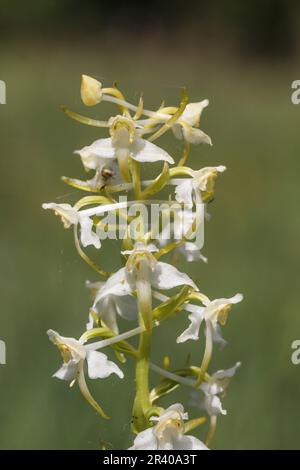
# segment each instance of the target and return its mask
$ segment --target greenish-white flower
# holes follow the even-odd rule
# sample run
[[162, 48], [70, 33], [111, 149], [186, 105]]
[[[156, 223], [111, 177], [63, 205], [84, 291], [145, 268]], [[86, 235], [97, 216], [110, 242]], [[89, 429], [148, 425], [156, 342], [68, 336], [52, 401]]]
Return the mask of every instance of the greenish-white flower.
[[172, 129], [174, 134], [176, 138], [180, 139], [184, 139], [190, 143], [195, 144], [205, 143], [211, 145], [212, 145], [211, 138], [200, 129], [198, 127], [200, 123], [200, 118], [203, 110], [208, 106], [209, 102], [206, 98], [205, 100], [195, 103], [188, 103], [183, 113], [177, 121], [173, 124]]
[[178, 182], [175, 191], [175, 196], [176, 200], [180, 203], [189, 204], [187, 205], [192, 206], [194, 202], [201, 201], [203, 192], [213, 196], [215, 180], [218, 174], [224, 172], [226, 169], [226, 167], [222, 165], [214, 167], [205, 167], [200, 170], [196, 171], [192, 171], [192, 177], [179, 180], [174, 180]]
[[50, 340], [58, 347], [63, 359], [63, 364], [52, 376], [65, 381], [70, 381], [72, 386], [77, 381], [81, 392], [85, 398], [100, 415], [107, 418], [107, 416], [99, 405], [92, 396], [87, 386], [85, 379], [84, 365], [87, 364], [87, 368], [89, 379], [108, 378], [111, 374], [115, 374], [122, 378], [124, 377], [124, 374], [114, 362], [110, 361], [104, 353], [94, 350], [92, 345], [85, 345], [83, 341], [68, 337], [64, 337], [52, 329], [47, 331]]
[[204, 401], [200, 395], [199, 390], [194, 390], [191, 395], [192, 395], [191, 405], [199, 408], [200, 409], [205, 409], [210, 416], [225, 415], [227, 414], [227, 410], [223, 409], [221, 399], [225, 394], [227, 388], [229, 384], [230, 380], [235, 374], [237, 370], [242, 364], [238, 361], [233, 367], [226, 370], [220, 370], [216, 372], [210, 376], [201, 384], [200, 388], [203, 393], [204, 391]]
[[93, 230], [93, 220], [83, 212], [81, 212], [76, 209], [69, 204], [46, 203], [42, 205], [43, 209], [50, 209], [54, 211], [56, 215], [60, 216], [62, 220], [64, 227], [67, 228], [71, 227], [73, 225], [80, 225], [80, 236], [81, 244], [85, 247], [92, 245], [96, 248], [100, 249], [101, 245], [100, 239]]
[[196, 437], [184, 434], [184, 420], [188, 420], [188, 414], [184, 412], [184, 407], [178, 403], [169, 407], [158, 417], [152, 417], [151, 420], [155, 423], [154, 426], [147, 429], [139, 433], [134, 440], [134, 445], [128, 450], [208, 450], [204, 443], [198, 439]]
[[156, 145], [146, 140], [141, 137], [142, 129], [136, 127], [137, 125], [133, 119], [123, 116], [116, 116], [110, 119], [109, 124], [111, 137], [107, 138], [99, 139], [90, 145], [76, 151], [80, 156], [85, 167], [91, 169], [96, 169], [99, 165], [99, 159], [117, 159], [122, 161], [128, 159], [129, 156], [139, 162], [148, 162], [165, 161], [173, 165], [174, 160], [167, 152]]
[[202, 322], [204, 321], [212, 326], [213, 339], [217, 342], [224, 343], [219, 325], [223, 325], [226, 323], [227, 317], [231, 309], [233, 304], [237, 304], [243, 300], [243, 294], [237, 294], [230, 298], [223, 298], [210, 301], [203, 300], [202, 302], [205, 306], [203, 307], [189, 304], [184, 307], [187, 311], [192, 312], [189, 316], [190, 324], [186, 330], [177, 338], [177, 343], [182, 343], [188, 340], [199, 340], [199, 333]]

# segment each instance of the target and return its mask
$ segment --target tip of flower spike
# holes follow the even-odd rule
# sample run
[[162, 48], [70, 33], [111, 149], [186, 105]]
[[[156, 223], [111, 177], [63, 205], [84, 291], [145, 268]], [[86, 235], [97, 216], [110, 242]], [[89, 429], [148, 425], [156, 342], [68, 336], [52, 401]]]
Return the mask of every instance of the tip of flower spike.
[[101, 101], [102, 97], [102, 83], [97, 80], [87, 75], [82, 75], [81, 78], [81, 87], [80, 91], [81, 95], [81, 98], [83, 102], [86, 106], [93, 106], [97, 104]]

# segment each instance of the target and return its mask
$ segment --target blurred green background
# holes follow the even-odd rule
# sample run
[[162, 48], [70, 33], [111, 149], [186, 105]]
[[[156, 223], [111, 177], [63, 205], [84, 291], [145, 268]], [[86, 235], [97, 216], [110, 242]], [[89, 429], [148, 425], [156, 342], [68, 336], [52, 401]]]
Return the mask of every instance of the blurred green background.
[[[219, 449], [283, 449], [300, 448], [300, 368], [291, 364], [291, 341], [300, 338], [299, 251], [300, 222], [298, 212], [300, 163], [299, 108], [291, 104], [291, 81], [298, 79], [297, 2], [263, 1], [258, 12], [256, 2], [242, 2], [249, 8], [239, 8], [240, 2], [230, 1], [226, 16], [221, 2], [212, 2], [210, 8], [202, 2], [191, 2], [187, 11], [183, 2], [176, 2], [168, 9], [155, 3], [148, 9], [128, 5], [119, 9], [95, 2], [45, 1], [29, 1], [18, 9], [15, 2], [2, 1], [0, 9], [1, 40], [0, 47], [1, 59], [0, 78], [7, 83], [7, 105], [0, 106], [1, 230], [0, 256], [1, 292], [0, 338], [7, 343], [7, 365], [0, 365], [0, 448], [5, 449], [96, 449], [104, 442], [116, 449], [128, 447], [133, 442], [129, 424], [134, 390], [132, 361], [125, 366], [126, 380], [110, 379], [89, 382], [94, 394], [113, 419], [108, 422], [101, 420], [85, 402], [77, 389], [50, 377], [61, 361], [58, 353], [47, 339], [46, 330], [52, 327], [67, 336], [79, 336], [84, 328], [90, 301], [84, 286], [85, 279], [96, 280], [97, 276], [76, 256], [71, 231], [64, 230], [54, 215], [41, 210], [41, 204], [47, 201], [72, 202], [83, 194], [60, 182], [60, 176], [84, 177], [80, 161], [72, 152], [106, 133], [66, 119], [59, 109], [61, 103], [87, 115], [105, 117], [116, 109], [102, 103], [97, 109], [84, 109], [80, 103], [79, 88], [80, 74], [85, 73], [101, 79], [107, 87], [115, 79], [130, 101], [136, 101], [142, 90], [147, 108], [157, 107], [164, 98], [170, 104], [177, 104], [181, 85], [187, 86], [191, 101], [210, 98], [210, 105], [203, 115], [202, 127], [213, 139], [214, 147], [193, 147], [190, 164], [195, 169], [209, 165], [225, 164], [229, 170], [217, 180], [216, 200], [210, 205], [211, 221], [206, 224], [204, 253], [209, 259], [209, 264], [182, 264], [211, 298], [232, 296], [237, 292], [244, 292], [245, 301], [233, 309], [223, 333], [229, 344], [222, 352], [216, 349], [211, 370], [229, 367], [240, 359], [243, 366], [231, 383], [224, 405], [229, 415], [220, 419], [213, 447]], [[190, 351], [194, 362], [200, 361], [202, 344], [191, 342], [176, 346], [175, 338], [187, 325], [186, 315], [182, 313], [172, 325], [167, 324], [154, 334], [153, 361], [159, 364], [166, 353], [171, 355], [171, 367], [181, 367]], [[176, 158], [180, 156], [181, 145], [169, 135], [160, 142]], [[106, 243], [98, 258], [104, 267], [110, 269], [113, 249]], [[164, 400], [168, 404], [187, 397], [184, 391]]]

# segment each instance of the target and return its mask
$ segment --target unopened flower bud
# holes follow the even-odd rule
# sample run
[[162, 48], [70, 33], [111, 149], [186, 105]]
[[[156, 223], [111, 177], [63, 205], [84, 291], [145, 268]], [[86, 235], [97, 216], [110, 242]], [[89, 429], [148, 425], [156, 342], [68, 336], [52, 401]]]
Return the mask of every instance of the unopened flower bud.
[[86, 106], [93, 106], [97, 104], [101, 101], [102, 97], [102, 83], [97, 80], [91, 77], [86, 75], [82, 75], [81, 80], [81, 98], [83, 102]]

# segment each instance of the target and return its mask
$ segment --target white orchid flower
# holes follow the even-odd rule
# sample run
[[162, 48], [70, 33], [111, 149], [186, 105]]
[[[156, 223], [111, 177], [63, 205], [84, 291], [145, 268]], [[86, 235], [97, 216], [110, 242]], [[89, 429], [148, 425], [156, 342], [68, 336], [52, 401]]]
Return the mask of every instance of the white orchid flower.
[[46, 203], [42, 205], [43, 209], [49, 209], [54, 210], [55, 214], [61, 217], [64, 227], [68, 228], [73, 225], [80, 225], [80, 236], [81, 244], [85, 247], [92, 245], [96, 248], [101, 248], [101, 243], [99, 238], [93, 230], [93, 222], [91, 218], [84, 213], [79, 212], [73, 207], [69, 204]]
[[101, 408], [91, 395], [86, 385], [84, 370], [84, 363], [87, 362], [88, 375], [90, 379], [107, 378], [112, 374], [116, 374], [121, 378], [125, 377], [123, 373], [115, 363], [109, 360], [105, 354], [91, 349], [89, 345], [84, 345], [83, 341], [77, 340], [76, 339], [62, 336], [58, 333], [52, 330], [48, 330], [47, 333], [50, 339], [58, 348], [61, 353], [63, 360], [63, 364], [58, 371], [52, 376], [62, 380], [70, 381], [72, 386], [77, 379], [80, 390], [87, 400], [102, 417], [107, 417]]
[[211, 138], [207, 135], [200, 129], [198, 127], [200, 123], [200, 118], [203, 110], [208, 106], [209, 102], [206, 98], [205, 100], [195, 103], [188, 103], [183, 113], [177, 121], [173, 124], [172, 129], [175, 137], [179, 139], [184, 139], [190, 143], [195, 144], [204, 143], [212, 145]]
[[194, 201], [202, 201], [201, 193], [206, 192], [210, 194], [213, 194], [215, 180], [218, 174], [224, 172], [226, 169], [226, 167], [222, 165], [214, 167], [205, 167], [200, 170], [192, 172], [192, 178], [179, 179], [175, 191], [175, 197], [178, 202], [187, 204], [192, 207]]
[[223, 325], [225, 324], [229, 313], [233, 304], [237, 304], [243, 300], [243, 294], [237, 294], [230, 298], [224, 298], [211, 301], [207, 300], [201, 301], [206, 307], [197, 306], [189, 304], [184, 307], [184, 309], [191, 312], [189, 316], [190, 324], [188, 328], [177, 338], [177, 343], [182, 343], [188, 340], [199, 340], [199, 331], [203, 320], [212, 327], [213, 340], [216, 342], [225, 343], [224, 339], [222, 337], [219, 324]]
[[137, 319], [137, 301], [132, 295], [122, 296], [115, 295], [112, 293], [109, 294], [105, 293], [105, 282], [96, 282], [94, 283], [87, 281], [86, 285], [94, 294], [94, 300], [89, 317], [89, 322], [86, 329], [90, 329], [94, 327], [94, 323], [93, 314], [102, 319], [106, 326], [112, 330], [115, 334], [119, 333], [117, 318], [118, 315], [123, 318], [130, 321], [136, 319]]
[[220, 414], [225, 415], [227, 414], [227, 411], [222, 407], [222, 403], [220, 397], [224, 396], [224, 395], [229, 384], [230, 380], [235, 374], [237, 370], [242, 364], [238, 361], [233, 367], [226, 370], [220, 370], [211, 375], [206, 381], [201, 384], [200, 388], [204, 393], [204, 402], [200, 396], [200, 395], [198, 390], [194, 390], [191, 395], [192, 399], [191, 401], [191, 405], [202, 409], [204, 408], [210, 416], [216, 416]]
[[166, 290], [183, 285], [189, 285], [198, 291], [198, 289], [194, 282], [186, 274], [179, 271], [173, 266], [167, 263], [161, 262], [156, 260], [152, 253], [158, 250], [156, 246], [152, 244], [147, 245], [138, 241], [133, 249], [122, 253], [129, 256], [125, 267], [120, 269], [107, 280], [101, 291], [101, 296], [98, 296], [98, 301], [107, 296], [112, 294], [115, 296], [127, 296], [136, 291], [138, 300], [139, 310], [144, 320], [146, 328], [151, 328], [151, 320], [147, 316], [152, 309], [152, 288]]
[[195, 437], [184, 434], [184, 420], [188, 420], [188, 414], [184, 412], [184, 407], [178, 403], [169, 407], [158, 417], [152, 417], [151, 420], [155, 422], [154, 426], [147, 429], [139, 433], [134, 440], [134, 445], [128, 450], [208, 450], [204, 443]]
[[173, 165], [174, 160], [167, 152], [154, 144], [140, 137], [143, 128], [137, 128], [136, 122], [131, 118], [123, 116], [116, 116], [109, 121], [111, 138], [107, 138], [99, 139], [90, 145], [84, 147], [80, 150], [74, 152], [79, 154], [85, 167], [94, 169], [99, 166], [97, 160], [99, 159], [117, 159], [123, 178], [125, 169], [128, 165], [128, 159], [129, 155], [133, 159], [139, 162], [148, 162], [165, 161]]

